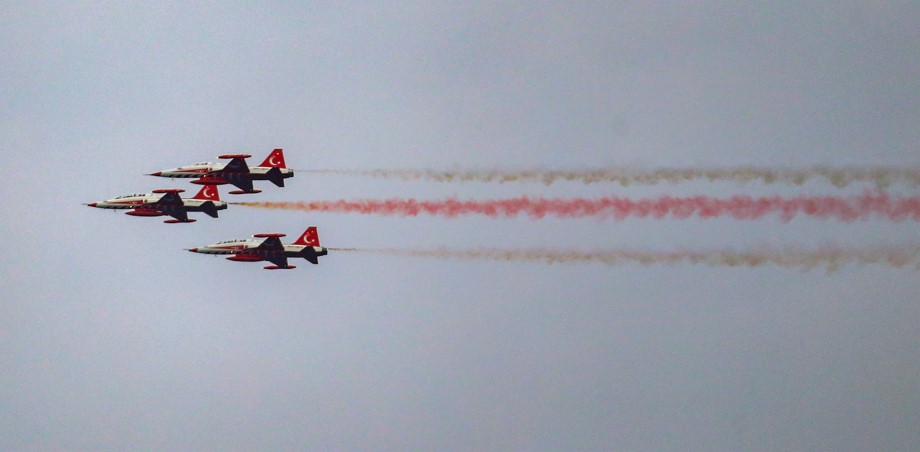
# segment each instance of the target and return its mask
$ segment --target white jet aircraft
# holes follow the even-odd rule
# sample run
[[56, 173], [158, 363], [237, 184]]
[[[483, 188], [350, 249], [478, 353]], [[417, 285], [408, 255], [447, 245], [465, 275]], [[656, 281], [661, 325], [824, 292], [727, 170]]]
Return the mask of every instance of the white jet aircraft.
[[228, 192], [232, 194], [239, 194], [260, 193], [261, 191], [253, 188], [253, 180], [268, 180], [280, 187], [284, 187], [284, 179], [293, 177], [294, 171], [286, 167], [285, 161], [282, 149], [274, 149], [260, 166], [252, 167], [247, 166], [245, 159], [252, 156], [248, 154], [228, 154], [217, 156], [221, 159], [231, 159], [229, 163], [222, 163], [206, 162], [155, 172], [148, 175], [175, 178], [199, 178], [191, 182], [200, 185], [215, 185], [232, 184], [240, 189]]
[[92, 207], [111, 209], [133, 209], [125, 213], [128, 215], [149, 217], [167, 215], [174, 218], [163, 222], [168, 223], [189, 223], [197, 221], [188, 217], [188, 212], [203, 212], [214, 218], [218, 217], [218, 211], [226, 209], [228, 205], [225, 201], [220, 201], [217, 187], [213, 185], [206, 185], [192, 198], [180, 198], [178, 194], [185, 190], [179, 189], [158, 189], [148, 194], [144, 193], [125, 195], [104, 201], [89, 203], [85, 205]]
[[274, 270], [279, 269], [292, 269], [297, 267], [288, 264], [287, 259], [301, 257], [314, 264], [318, 264], [318, 257], [328, 255], [328, 249], [320, 245], [317, 228], [310, 226], [293, 244], [283, 245], [279, 238], [286, 235], [277, 233], [257, 234], [253, 235], [254, 239], [244, 239], [228, 240], [205, 246], [188, 249], [188, 251], [197, 253], [223, 255], [232, 254], [227, 260], [246, 262], [269, 261], [275, 265], [265, 266], [264, 269]]

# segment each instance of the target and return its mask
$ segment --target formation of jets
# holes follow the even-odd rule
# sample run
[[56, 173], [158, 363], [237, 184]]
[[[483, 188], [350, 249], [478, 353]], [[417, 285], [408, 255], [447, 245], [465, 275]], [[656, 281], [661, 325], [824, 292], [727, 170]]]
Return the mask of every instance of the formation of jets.
[[[228, 192], [232, 194], [253, 194], [262, 192], [253, 186], [253, 181], [267, 180], [279, 187], [284, 187], [284, 179], [293, 177], [294, 171], [286, 167], [282, 149], [274, 149], [259, 166], [249, 167], [245, 160], [250, 154], [227, 154], [218, 156], [219, 159], [230, 159], [225, 163], [206, 162], [154, 172], [148, 175], [173, 178], [195, 178], [192, 183], [204, 186], [193, 198], [181, 198], [182, 189], [157, 189], [149, 193], [136, 193], [85, 204], [91, 207], [110, 209], [128, 209], [126, 215], [146, 217], [169, 216], [165, 223], [191, 223], [197, 221], [189, 217], [188, 212], [201, 212], [218, 219], [218, 211], [227, 209], [229, 203], [221, 201], [217, 186], [231, 184], [239, 189]], [[229, 255], [228, 260], [243, 262], [255, 262], [266, 261], [273, 264], [263, 268], [271, 270], [297, 268], [288, 264], [288, 258], [303, 258], [314, 264], [318, 264], [318, 257], [327, 255], [328, 249], [320, 245], [317, 228], [311, 225], [293, 244], [285, 245], [279, 240], [286, 234], [274, 233], [255, 234], [252, 239], [227, 240], [210, 245], [188, 249], [188, 251], [205, 254]]]

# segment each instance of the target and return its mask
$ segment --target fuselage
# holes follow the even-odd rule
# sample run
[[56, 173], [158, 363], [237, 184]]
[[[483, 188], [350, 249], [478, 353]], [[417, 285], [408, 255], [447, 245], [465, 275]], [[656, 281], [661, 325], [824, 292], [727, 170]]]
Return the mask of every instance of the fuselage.
[[[237, 239], [233, 240], [228, 240], [201, 247], [189, 249], [189, 251], [206, 254], [214, 254], [218, 255], [235, 254], [245, 250], [257, 248], [262, 244], [263, 240], [255, 239]], [[295, 257], [299, 255], [307, 248], [312, 248], [318, 254], [322, 255], [326, 251], [326, 247], [317, 246], [295, 245], [283, 245], [284, 255], [290, 257]]]
[[[103, 201], [87, 204], [92, 207], [112, 209], [133, 209], [144, 205], [156, 203], [165, 194], [149, 193], [147, 194], [135, 194], [125, 195]], [[213, 203], [216, 210], [223, 210], [227, 208], [228, 204], [224, 201], [189, 198], [181, 198], [185, 208], [190, 211], [195, 211], [201, 207], [205, 202]]]
[[[153, 173], [151, 175], [163, 177], [178, 178], [202, 178], [213, 172], [217, 172], [223, 170], [227, 165], [227, 163], [204, 162], [192, 165], [184, 166], [165, 170]], [[267, 180], [267, 173], [274, 167], [267, 167], [258, 166], [254, 167], [249, 167], [249, 174], [253, 180]], [[288, 168], [277, 168], [280, 172], [283, 178], [288, 178], [293, 177], [294, 171]]]

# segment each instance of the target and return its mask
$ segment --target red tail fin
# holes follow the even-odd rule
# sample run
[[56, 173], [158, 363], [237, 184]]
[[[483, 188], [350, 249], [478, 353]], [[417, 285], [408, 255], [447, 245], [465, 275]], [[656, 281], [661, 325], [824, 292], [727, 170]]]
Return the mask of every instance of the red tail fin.
[[274, 149], [264, 161], [262, 162], [261, 167], [271, 167], [286, 168], [286, 166], [282, 149]]
[[213, 185], [205, 185], [192, 199], [200, 199], [216, 201], [220, 200], [218, 191], [217, 186]]
[[319, 247], [320, 245], [317, 229], [315, 226], [312, 226], [307, 228], [305, 232], [292, 244], [296, 245], [313, 246]]

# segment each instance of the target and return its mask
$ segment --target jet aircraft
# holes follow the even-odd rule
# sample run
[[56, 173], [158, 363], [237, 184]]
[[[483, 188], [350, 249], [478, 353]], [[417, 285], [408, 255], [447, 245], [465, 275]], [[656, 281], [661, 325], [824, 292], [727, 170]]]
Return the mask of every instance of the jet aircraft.
[[226, 209], [228, 205], [225, 201], [220, 201], [217, 187], [213, 185], [206, 185], [192, 198], [180, 198], [178, 194], [185, 191], [181, 189], [159, 189], [147, 194], [133, 194], [120, 196], [109, 200], [90, 203], [85, 205], [92, 207], [112, 209], [133, 209], [125, 213], [128, 215], [149, 217], [167, 215], [174, 218], [163, 222], [167, 223], [189, 223], [197, 221], [188, 217], [188, 212], [203, 212], [214, 218], [218, 218], [218, 211]]
[[318, 264], [318, 257], [327, 255], [328, 250], [320, 245], [317, 228], [311, 225], [294, 243], [285, 246], [280, 240], [285, 234], [274, 233], [260, 234], [253, 235], [254, 239], [244, 239], [228, 240], [205, 246], [188, 249], [188, 251], [197, 253], [223, 255], [232, 254], [227, 260], [246, 262], [270, 261], [273, 265], [263, 267], [268, 270], [285, 269], [292, 269], [297, 267], [288, 264], [288, 257], [296, 258], [301, 257], [314, 264]]
[[274, 149], [260, 166], [252, 167], [247, 166], [245, 159], [252, 156], [248, 154], [228, 154], [217, 156], [221, 159], [231, 159], [226, 163], [218, 163], [206, 162], [155, 172], [148, 175], [175, 178], [199, 178], [191, 182], [200, 185], [216, 185], [231, 184], [240, 189], [228, 192], [232, 194], [241, 194], [258, 193], [262, 191], [253, 188], [253, 180], [267, 180], [279, 187], [284, 187], [284, 179], [293, 177], [294, 171], [286, 167], [285, 161], [282, 149]]

